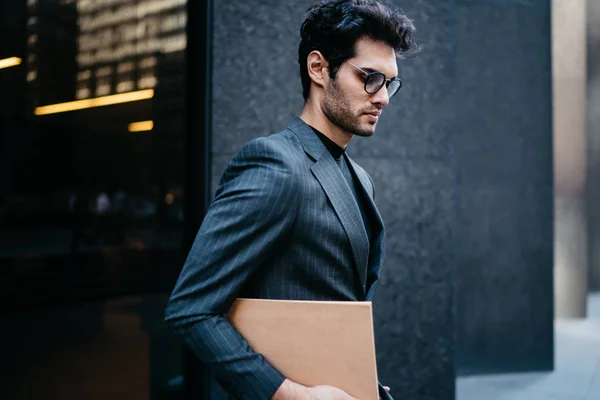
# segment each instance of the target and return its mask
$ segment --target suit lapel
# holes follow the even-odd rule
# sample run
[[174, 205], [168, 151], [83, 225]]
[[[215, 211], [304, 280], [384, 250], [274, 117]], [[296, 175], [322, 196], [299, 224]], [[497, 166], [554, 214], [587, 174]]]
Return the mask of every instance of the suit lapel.
[[373, 222], [372, 229], [373, 241], [371, 251], [371, 256], [369, 262], [369, 267], [378, 275], [382, 264], [385, 251], [385, 237], [383, 220], [373, 200], [370, 189], [371, 185], [370, 179], [363, 173], [361, 171], [350, 157], [348, 157], [351, 167], [361, 183], [361, 189], [363, 193], [363, 197], [368, 203], [364, 205], [369, 208], [372, 214], [375, 218]]
[[329, 152], [310, 127], [298, 117], [289, 127], [299, 138], [306, 152], [315, 162], [310, 169], [321, 185], [340, 221], [348, 237], [363, 290], [366, 290], [367, 267], [369, 262], [369, 244], [367, 234], [363, 225], [361, 214], [355, 199], [340, 169]]
[[363, 289], [364, 290], [366, 286], [366, 280], [369, 250], [368, 238], [362, 222], [360, 211], [352, 193], [345, 180], [339, 168], [330, 154], [328, 152], [312, 166], [311, 170], [321, 185], [332, 205], [339, 219], [347, 234], [353, 253]]

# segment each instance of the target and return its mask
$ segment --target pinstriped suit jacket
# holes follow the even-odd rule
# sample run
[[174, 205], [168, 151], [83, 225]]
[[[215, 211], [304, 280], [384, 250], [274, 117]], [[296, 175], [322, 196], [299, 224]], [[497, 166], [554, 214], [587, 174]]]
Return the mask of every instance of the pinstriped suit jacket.
[[373, 201], [374, 191], [373, 184], [367, 173], [351, 159], [349, 164], [361, 183], [364, 199], [372, 217], [372, 243], [369, 242], [357, 202], [333, 157], [311, 128], [297, 117], [286, 130], [268, 137], [255, 139], [244, 146], [227, 166], [218, 189], [188, 256], [166, 309], [166, 321], [192, 351], [208, 366], [225, 389], [233, 395], [245, 399], [269, 399], [285, 378], [259, 354], [255, 353], [228, 322], [225, 315], [237, 297], [270, 299], [360, 301], [372, 299], [378, 283], [384, 252], [384, 225]]

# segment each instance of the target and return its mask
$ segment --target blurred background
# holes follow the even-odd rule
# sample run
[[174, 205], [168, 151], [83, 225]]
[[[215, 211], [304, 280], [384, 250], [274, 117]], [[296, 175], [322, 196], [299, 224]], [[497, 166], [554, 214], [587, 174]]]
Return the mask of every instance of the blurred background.
[[[311, 0], [1, 0], [0, 9], [0, 399], [221, 399], [225, 396], [204, 366], [187, 353], [163, 323], [164, 306], [227, 162], [246, 141], [283, 130], [300, 111], [303, 104], [297, 59], [300, 25]], [[415, 58], [398, 62], [404, 87], [389, 105], [374, 137], [354, 139], [347, 152], [373, 176], [377, 190], [376, 201], [387, 227], [386, 265], [374, 306], [379, 377], [398, 399], [421, 400], [518, 399], [599, 399], [600, 390], [600, 1], [584, 0], [392, 0], [414, 20], [422, 52]]]

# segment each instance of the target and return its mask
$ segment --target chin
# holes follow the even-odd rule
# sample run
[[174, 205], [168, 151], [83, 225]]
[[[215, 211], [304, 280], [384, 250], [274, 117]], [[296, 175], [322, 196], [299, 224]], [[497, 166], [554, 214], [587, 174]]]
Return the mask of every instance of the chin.
[[374, 124], [369, 124], [364, 126], [358, 127], [354, 130], [354, 134], [358, 136], [364, 137], [368, 137], [373, 135], [375, 133], [376, 125]]
[[367, 129], [356, 130], [354, 133], [354, 135], [364, 137], [369, 137], [373, 135], [375, 131], [374, 127], [373, 129], [371, 129], [365, 130]]

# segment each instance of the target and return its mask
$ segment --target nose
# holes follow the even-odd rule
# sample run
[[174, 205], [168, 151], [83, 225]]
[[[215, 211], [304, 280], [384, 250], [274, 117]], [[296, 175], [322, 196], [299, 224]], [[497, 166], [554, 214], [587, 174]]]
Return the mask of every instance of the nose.
[[382, 85], [384, 86], [372, 96], [372, 101], [374, 104], [378, 104], [382, 107], [387, 105], [389, 103], [389, 99], [388, 92], [386, 85]]

